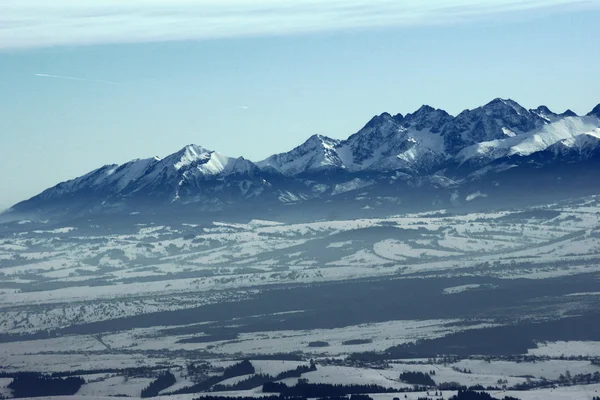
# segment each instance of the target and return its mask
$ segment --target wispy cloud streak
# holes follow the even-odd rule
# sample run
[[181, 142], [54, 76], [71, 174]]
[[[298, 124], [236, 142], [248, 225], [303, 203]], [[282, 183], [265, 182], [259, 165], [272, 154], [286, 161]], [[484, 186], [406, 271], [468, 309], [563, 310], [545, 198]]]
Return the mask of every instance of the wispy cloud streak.
[[48, 78], [60, 79], [67, 80], [78, 81], [96, 83], [110, 84], [115, 85], [120, 83], [116, 82], [101, 80], [88, 79], [84, 78], [74, 77], [55, 75], [37, 73], [33, 76]]
[[600, 0], [312, 0], [87, 0], [83, 1], [61, 0], [0, 0], [0, 49], [42, 47], [62, 45], [79, 45], [201, 39], [248, 36], [280, 35], [391, 26], [411, 26], [459, 23], [480, 18], [497, 18], [501, 13], [600, 7]]

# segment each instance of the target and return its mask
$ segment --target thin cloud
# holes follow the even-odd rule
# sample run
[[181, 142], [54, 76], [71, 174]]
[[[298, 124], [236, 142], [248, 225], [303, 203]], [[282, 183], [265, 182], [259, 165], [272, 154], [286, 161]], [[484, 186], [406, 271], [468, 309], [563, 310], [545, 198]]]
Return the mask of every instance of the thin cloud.
[[115, 85], [120, 83], [110, 81], [100, 80], [88, 79], [84, 78], [74, 77], [55, 75], [37, 73], [33, 76], [48, 78], [61, 79], [66, 80], [79, 81], [95, 83], [111, 84]]
[[244, 105], [240, 105], [239, 108], [244, 110], [248, 110], [249, 108], [249, 107]]
[[230, 37], [280, 35], [393, 26], [410, 26], [454, 24], [481, 18], [496, 18], [503, 13], [536, 12], [543, 10], [569, 10], [587, 8], [600, 8], [600, 0], [311, 0], [87, 0], [83, 1], [61, 0], [0, 0], [0, 49], [45, 47], [67, 45], [80, 45], [208, 39]]

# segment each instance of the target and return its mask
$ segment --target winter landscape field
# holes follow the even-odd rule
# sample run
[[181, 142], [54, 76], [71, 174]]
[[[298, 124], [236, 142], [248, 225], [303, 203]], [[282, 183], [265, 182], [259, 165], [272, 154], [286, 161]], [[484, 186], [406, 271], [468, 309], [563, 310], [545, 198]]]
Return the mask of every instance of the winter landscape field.
[[[316, 370], [278, 381], [291, 386], [305, 378], [308, 383], [372, 385], [411, 392], [414, 384], [400, 380], [401, 372], [436, 372], [432, 377], [439, 388], [491, 387], [500, 392], [531, 387], [532, 392], [519, 392], [519, 399], [561, 398], [582, 385], [592, 397], [600, 387], [599, 349], [600, 197], [591, 196], [578, 200], [486, 213], [456, 214], [445, 210], [385, 217], [299, 223], [256, 220], [245, 222], [189, 222], [170, 225], [138, 223], [119, 233], [97, 225], [66, 226], [22, 220], [9, 225], [0, 239], [1, 281], [0, 360], [4, 373], [2, 393], [10, 397], [11, 374], [30, 371], [60, 374], [79, 374], [85, 381], [77, 396], [138, 396], [163, 371], [172, 371], [176, 381], [157, 394], [179, 393], [239, 361], [249, 359], [255, 371], [215, 382], [216, 392], [239, 396], [261, 395], [263, 380], [237, 387], [247, 379], [269, 374], [272, 382], [278, 374], [314, 363]], [[194, 391], [173, 398], [192, 398]]]

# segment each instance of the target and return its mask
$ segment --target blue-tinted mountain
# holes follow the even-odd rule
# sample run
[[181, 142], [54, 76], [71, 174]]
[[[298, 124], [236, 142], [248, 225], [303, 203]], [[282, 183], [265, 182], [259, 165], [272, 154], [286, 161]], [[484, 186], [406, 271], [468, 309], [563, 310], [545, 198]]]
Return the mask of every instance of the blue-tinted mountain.
[[225, 211], [229, 209], [272, 210], [284, 204], [288, 211], [310, 206], [312, 210], [337, 204], [360, 204], [363, 209], [373, 209], [384, 203], [407, 206], [438, 207], [460, 203], [465, 192], [488, 190], [487, 202], [507, 196], [526, 197], [530, 190], [536, 195], [559, 193], [562, 186], [571, 191], [593, 192], [600, 189], [594, 170], [600, 160], [600, 104], [585, 116], [579, 116], [569, 110], [559, 114], [544, 106], [529, 110], [510, 99], [496, 99], [480, 107], [453, 115], [426, 105], [407, 115], [383, 113], [374, 117], [361, 129], [344, 140], [333, 139], [323, 135], [313, 135], [307, 141], [287, 152], [276, 154], [256, 163], [242, 157], [234, 158], [192, 144], [162, 159], [157, 157], [134, 160], [122, 165], [106, 165], [78, 178], [57, 185], [13, 207], [8, 213], [29, 213], [49, 216], [84, 215], [109, 212], [116, 213], [135, 212], [141, 209], [158, 211], [182, 208], [204, 212]]

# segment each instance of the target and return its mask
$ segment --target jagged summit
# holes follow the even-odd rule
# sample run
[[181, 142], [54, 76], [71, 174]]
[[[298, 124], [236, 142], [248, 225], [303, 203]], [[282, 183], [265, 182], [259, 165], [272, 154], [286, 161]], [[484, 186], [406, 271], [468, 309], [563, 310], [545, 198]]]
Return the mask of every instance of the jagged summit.
[[48, 209], [49, 204], [67, 210], [80, 209], [86, 212], [113, 207], [122, 207], [148, 202], [155, 204], [196, 204], [208, 207], [221, 207], [254, 198], [279, 202], [300, 202], [308, 199], [334, 195], [363, 187], [394, 186], [397, 176], [411, 177], [417, 182], [431, 182], [435, 185], [452, 186], [451, 182], [470, 182], [464, 175], [478, 171], [495, 171], [496, 165], [511, 165], [509, 169], [523, 165], [536, 165], [540, 172], [558, 162], [576, 165], [600, 158], [600, 104], [583, 118], [569, 110], [559, 115], [543, 105], [529, 111], [513, 100], [497, 98], [480, 107], [462, 111], [457, 117], [425, 104], [413, 113], [392, 115], [386, 112], [375, 116], [361, 129], [343, 141], [318, 134], [312, 135], [303, 143], [289, 151], [273, 155], [262, 161], [255, 163], [242, 157], [230, 157], [194, 144], [190, 144], [163, 158], [136, 159], [121, 165], [106, 165], [78, 178], [61, 183], [14, 207], [20, 211]]
[[513, 111], [520, 115], [527, 113], [527, 110], [515, 101], [511, 99], [496, 98], [488, 103], [481, 107], [490, 114], [501, 114], [509, 110]]
[[586, 115], [590, 116], [594, 116], [598, 118], [600, 118], [600, 104], [598, 104], [591, 112]]
[[547, 106], [543, 105], [542, 105], [540, 106], [534, 110], [530, 110], [530, 111], [534, 111], [539, 113], [548, 114], [556, 114], [550, 110]]
[[288, 152], [277, 154], [257, 163], [260, 168], [274, 170], [285, 175], [292, 175], [305, 172], [312, 172], [324, 169], [343, 167], [343, 164], [334, 150], [340, 141], [323, 135], [315, 134], [308, 138], [304, 143]]

